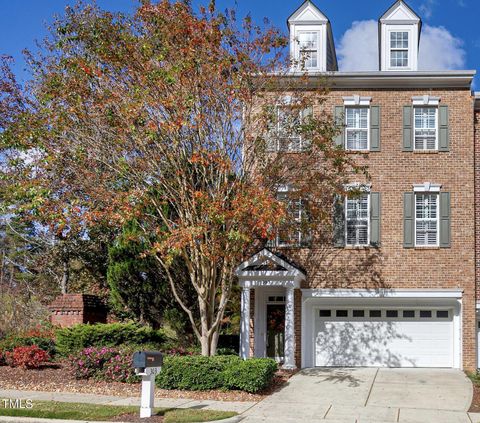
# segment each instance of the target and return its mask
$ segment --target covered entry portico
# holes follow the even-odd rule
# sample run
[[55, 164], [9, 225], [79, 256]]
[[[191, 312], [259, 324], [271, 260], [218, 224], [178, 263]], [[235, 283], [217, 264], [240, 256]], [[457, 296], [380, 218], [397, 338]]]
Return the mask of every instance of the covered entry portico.
[[[236, 271], [242, 291], [241, 300], [241, 317], [240, 354], [245, 360], [251, 356], [251, 347], [253, 346], [253, 355], [257, 357], [272, 357], [283, 363], [285, 369], [296, 369], [295, 358], [295, 325], [294, 302], [294, 290], [300, 288], [301, 281], [305, 279], [305, 274], [300, 270], [267, 249], [264, 249], [239, 265]], [[254, 290], [254, 304], [251, 304], [251, 290]], [[252, 333], [250, 322], [252, 316], [254, 321]], [[253, 345], [251, 345], [252, 334], [253, 334]], [[250, 315], [253, 307], [253, 316]]]

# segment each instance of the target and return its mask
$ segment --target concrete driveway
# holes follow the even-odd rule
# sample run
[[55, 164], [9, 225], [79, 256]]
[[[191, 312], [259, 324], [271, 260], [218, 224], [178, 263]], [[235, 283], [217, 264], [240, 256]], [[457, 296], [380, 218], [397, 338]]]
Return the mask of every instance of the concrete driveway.
[[354, 369], [305, 369], [290, 379], [288, 386], [255, 406], [244, 414], [243, 423], [274, 422], [288, 422], [373, 423], [391, 423], [395, 422], [416, 423], [480, 423], [479, 416], [467, 414], [472, 398], [472, 385], [463, 372], [457, 370], [437, 369], [395, 369], [358, 368]]

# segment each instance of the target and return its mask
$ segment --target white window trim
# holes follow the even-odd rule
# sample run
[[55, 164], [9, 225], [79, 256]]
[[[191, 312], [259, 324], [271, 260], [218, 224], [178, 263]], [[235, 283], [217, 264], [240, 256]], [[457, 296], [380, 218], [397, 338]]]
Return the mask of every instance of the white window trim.
[[370, 106], [372, 99], [372, 97], [363, 97], [358, 95], [355, 95], [351, 96], [347, 96], [343, 97], [344, 105], [345, 106]]
[[[275, 236], [274, 242], [274, 246], [278, 248], [301, 248], [304, 240], [304, 235], [300, 229], [298, 232], [298, 238], [297, 242], [293, 243], [280, 243], [280, 239], [278, 231]], [[278, 185], [276, 193], [286, 193], [294, 191], [294, 188], [288, 185]], [[299, 219], [295, 218], [295, 221], [301, 223], [302, 221], [304, 212], [303, 207], [303, 201], [301, 198], [300, 200], [299, 215], [300, 213]]]
[[[413, 114], [413, 138], [414, 136], [413, 145], [414, 151], [438, 151], [439, 137], [439, 111], [438, 106], [433, 105], [417, 104], [416, 105], [414, 101]], [[415, 115], [415, 108], [431, 108], [435, 110], [435, 149], [416, 149], [416, 136]]]
[[[410, 67], [410, 60], [411, 62], [410, 55], [411, 35], [410, 31], [406, 31], [399, 29], [391, 29], [393, 30], [389, 30], [387, 42], [388, 42], [389, 57], [389, 66], [393, 69], [409, 69]], [[391, 45], [391, 37], [392, 33], [407, 33], [408, 48], [392, 48]], [[392, 55], [392, 51], [406, 51], [407, 53], [407, 66], [392, 66], [391, 61]]]
[[425, 182], [422, 184], [415, 184], [413, 185], [413, 189], [415, 193], [439, 193], [442, 187], [442, 185], [429, 182]]
[[371, 189], [371, 183], [367, 183], [367, 184], [355, 182], [353, 183], [351, 183], [343, 185], [345, 190], [348, 191], [355, 190], [359, 190], [365, 193], [370, 193]]
[[370, 205], [371, 199], [370, 190], [363, 190], [362, 195], [367, 195], [367, 216], [365, 220], [367, 221], [367, 244], [348, 244], [348, 231], [347, 206], [348, 196], [345, 196], [344, 207], [344, 218], [345, 222], [344, 225], [345, 247], [366, 247], [370, 246], [370, 232], [371, 228], [370, 219]]
[[[278, 102], [275, 106], [275, 120], [276, 122], [274, 127], [275, 137], [275, 141], [273, 147], [271, 146], [268, 147], [268, 151], [278, 152], [297, 153], [302, 152], [306, 150], [311, 146], [310, 142], [306, 141], [301, 135], [298, 136], [300, 148], [294, 149], [280, 150], [280, 131], [279, 110], [282, 108], [290, 108], [296, 104], [299, 104], [295, 98], [291, 96], [285, 96], [282, 102]], [[301, 125], [305, 117], [303, 114], [305, 110], [301, 110], [300, 112]], [[314, 107], [310, 106], [312, 110], [312, 117], [313, 115], [313, 108]], [[289, 137], [289, 139], [293, 139], [296, 137]]]
[[[410, 25], [396, 25], [389, 28], [387, 28], [386, 35], [385, 45], [387, 52], [387, 70], [393, 71], [398, 70], [403, 71], [408, 70], [412, 70], [414, 65], [413, 60], [414, 60], [412, 51], [413, 51], [412, 45], [414, 41], [413, 38], [414, 33]], [[391, 49], [391, 33], [395, 32], [406, 32], [409, 34], [408, 37], [409, 43], [407, 51], [408, 61], [408, 66], [405, 67], [401, 66], [391, 66], [391, 54], [392, 50], [400, 50], [398, 49]]]
[[[414, 200], [414, 242], [415, 248], [438, 248], [440, 244], [440, 196], [439, 191], [431, 190], [433, 191], [415, 191]], [[416, 203], [416, 199], [417, 195], [423, 195], [421, 194], [433, 195], [437, 195], [437, 200], [436, 204], [437, 208], [436, 215], [436, 234], [437, 232], [436, 240], [436, 244], [427, 244], [425, 245], [417, 244], [417, 226]], [[432, 218], [427, 220], [433, 220]]]
[[414, 106], [438, 106], [440, 102], [441, 98], [439, 97], [434, 97], [429, 95], [425, 95], [423, 96], [416, 96], [412, 97], [412, 102]]
[[[344, 105], [348, 108], [363, 108], [367, 109], [367, 129], [366, 127], [367, 135], [367, 149], [352, 149], [348, 148], [347, 142], [348, 136], [347, 134], [349, 129], [346, 124], [347, 114], [345, 109], [344, 123], [345, 127], [344, 134], [344, 147], [346, 151], [365, 152], [370, 152], [370, 127], [371, 115], [370, 104], [371, 98], [367, 98], [369, 99], [367, 104], [347, 105], [344, 99]], [[364, 99], [364, 104], [368, 101]], [[360, 102], [362, 100], [359, 100], [359, 104]], [[354, 129], [356, 128], [351, 128]]]
[[[318, 70], [322, 68], [321, 64], [322, 56], [322, 47], [323, 31], [317, 26], [312, 26], [302, 25], [295, 29], [295, 35], [294, 39], [295, 45], [295, 49], [294, 58], [297, 63], [296, 67], [300, 70], [303, 69], [307, 71]], [[302, 52], [300, 46], [300, 42], [299, 35], [303, 33], [309, 33], [313, 32], [317, 34], [317, 67], [308, 67], [304, 64], [301, 56]]]

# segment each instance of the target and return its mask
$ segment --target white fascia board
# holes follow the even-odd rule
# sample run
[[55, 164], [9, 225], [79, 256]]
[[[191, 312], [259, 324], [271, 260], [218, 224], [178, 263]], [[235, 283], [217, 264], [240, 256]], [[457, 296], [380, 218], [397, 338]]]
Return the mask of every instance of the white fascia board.
[[325, 84], [334, 89], [384, 88], [388, 89], [395, 88], [461, 88], [470, 89], [476, 71], [404, 71], [400, 72], [392, 71], [339, 72], [309, 72], [307, 81], [303, 80], [305, 77], [305, 72], [298, 72], [292, 71], [287, 73], [283, 72], [273, 73], [272, 76], [277, 75], [281, 78], [302, 78], [302, 87], [307, 87], [318, 88], [318, 84]]
[[414, 184], [413, 187], [414, 192], [431, 192], [436, 193], [440, 192], [442, 185], [440, 184], [435, 184], [427, 182], [426, 182], [422, 184]]
[[371, 290], [365, 289], [302, 289], [302, 295], [304, 299], [315, 298], [371, 298], [456, 298], [458, 299], [463, 297], [463, 289], [373, 289]]

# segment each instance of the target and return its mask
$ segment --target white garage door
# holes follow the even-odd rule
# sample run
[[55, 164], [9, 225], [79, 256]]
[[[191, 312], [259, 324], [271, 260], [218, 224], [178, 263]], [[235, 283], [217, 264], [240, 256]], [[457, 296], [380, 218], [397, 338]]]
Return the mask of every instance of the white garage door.
[[352, 307], [334, 308], [323, 307], [316, 310], [315, 335], [315, 366], [344, 366], [348, 367], [363, 366], [402, 367], [453, 367], [453, 310], [446, 308], [356, 308]]

